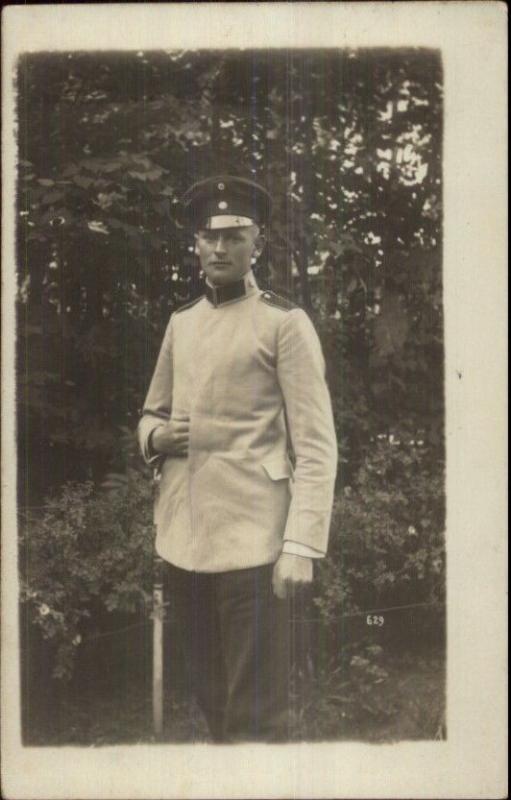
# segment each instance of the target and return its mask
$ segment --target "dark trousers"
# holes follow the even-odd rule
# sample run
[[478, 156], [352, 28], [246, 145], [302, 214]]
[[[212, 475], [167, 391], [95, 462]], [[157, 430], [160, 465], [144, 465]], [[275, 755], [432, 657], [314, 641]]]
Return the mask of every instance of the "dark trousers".
[[282, 741], [288, 739], [291, 656], [290, 600], [279, 600], [273, 593], [271, 583], [273, 568], [271, 564], [258, 567], [213, 574], [188, 572], [169, 565], [169, 599], [184, 647], [186, 667], [198, 701], [207, 721], [213, 739], [219, 743], [245, 740]]

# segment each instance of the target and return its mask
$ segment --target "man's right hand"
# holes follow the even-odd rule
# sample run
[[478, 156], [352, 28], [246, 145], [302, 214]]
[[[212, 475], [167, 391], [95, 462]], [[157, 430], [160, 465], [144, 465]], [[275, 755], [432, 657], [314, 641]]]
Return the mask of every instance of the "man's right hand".
[[189, 437], [189, 419], [171, 418], [167, 424], [160, 426], [153, 431], [151, 438], [151, 447], [157, 453], [169, 456], [178, 457], [185, 457], [188, 455]]

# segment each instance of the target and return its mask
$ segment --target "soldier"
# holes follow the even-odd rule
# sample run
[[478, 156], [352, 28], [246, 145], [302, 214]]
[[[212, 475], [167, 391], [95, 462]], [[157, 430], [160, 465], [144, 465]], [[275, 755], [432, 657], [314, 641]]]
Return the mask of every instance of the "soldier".
[[337, 447], [320, 343], [306, 312], [272, 292], [259, 290], [251, 267], [264, 246], [264, 227], [269, 221], [271, 202], [268, 193], [255, 182], [231, 176], [218, 176], [193, 185], [184, 196], [184, 211], [195, 236], [195, 250], [206, 278], [205, 295], [174, 312], [167, 327], [139, 425], [140, 446], [146, 462], [157, 466], [161, 476], [155, 507], [156, 551], [168, 563], [172, 603], [182, 623], [194, 689], [215, 741], [261, 740], [278, 741], [288, 738], [290, 638], [290, 598], [295, 588], [310, 584], [313, 577], [313, 561], [326, 553], [337, 461]]

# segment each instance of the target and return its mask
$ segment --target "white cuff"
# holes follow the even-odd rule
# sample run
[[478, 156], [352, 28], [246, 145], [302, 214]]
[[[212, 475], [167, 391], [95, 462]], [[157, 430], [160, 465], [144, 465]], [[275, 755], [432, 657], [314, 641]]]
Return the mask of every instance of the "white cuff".
[[158, 462], [161, 458], [163, 454], [155, 452], [153, 447], [151, 445], [151, 441], [153, 434], [159, 427], [163, 427], [163, 424], [156, 424], [148, 434], [146, 440], [144, 447], [144, 456], [147, 464], [152, 465]]
[[286, 540], [284, 543], [282, 552], [285, 553], [311, 558], [324, 558], [325, 553], [307, 545], [290, 540]]

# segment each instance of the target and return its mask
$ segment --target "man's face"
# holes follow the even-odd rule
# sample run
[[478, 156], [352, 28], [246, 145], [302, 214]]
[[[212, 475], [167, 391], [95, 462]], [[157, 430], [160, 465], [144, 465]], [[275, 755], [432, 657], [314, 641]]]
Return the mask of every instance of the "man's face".
[[261, 238], [256, 225], [244, 228], [229, 228], [214, 230], [200, 229], [195, 235], [196, 243], [195, 250], [199, 257], [201, 267], [210, 283], [217, 286], [225, 285], [239, 280], [250, 270], [252, 257], [259, 255], [261, 248]]

